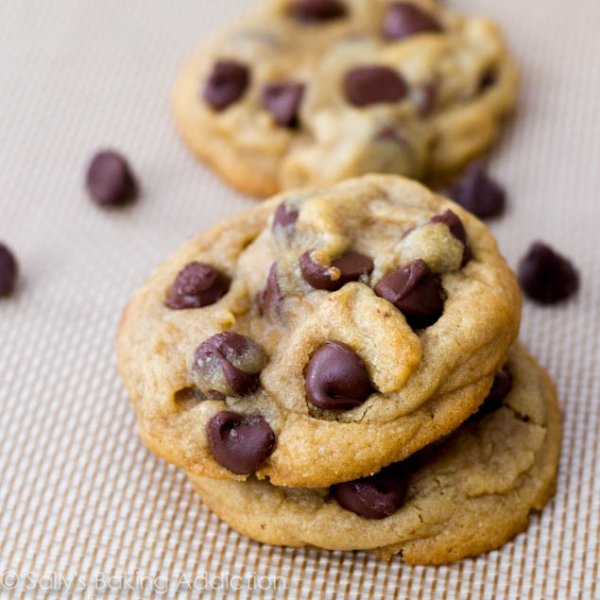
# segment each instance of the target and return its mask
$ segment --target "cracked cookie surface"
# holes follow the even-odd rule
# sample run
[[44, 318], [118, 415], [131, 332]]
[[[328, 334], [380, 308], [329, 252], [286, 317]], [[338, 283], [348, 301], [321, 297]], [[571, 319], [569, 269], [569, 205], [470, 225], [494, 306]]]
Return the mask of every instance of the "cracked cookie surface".
[[118, 336], [118, 367], [135, 407], [142, 438], [153, 451], [193, 474], [243, 480], [252, 474], [285, 486], [316, 487], [364, 476], [405, 457], [452, 430], [479, 407], [518, 332], [521, 299], [516, 279], [502, 258], [488, 228], [457, 205], [404, 178], [393, 176], [366, 176], [323, 190], [289, 192], [231, 218], [193, 239], [172, 255], [134, 296], [124, 314]]
[[498, 134], [504, 115], [515, 105], [518, 75], [498, 27], [489, 19], [462, 15], [430, 0], [405, 2], [350, 0], [268, 0], [261, 8], [221, 34], [192, 58], [181, 71], [173, 91], [173, 109], [178, 130], [188, 146], [234, 186], [248, 194], [264, 196], [295, 187], [329, 185], [346, 178], [370, 172], [395, 173], [427, 181], [446, 180], [487, 149]]
[[517, 346], [510, 353], [506, 368], [513, 387], [493, 393], [477, 413], [446, 439], [425, 449], [397, 467], [393, 474], [370, 483], [369, 479], [327, 489], [293, 489], [277, 487], [265, 481], [250, 480], [246, 482], [220, 481], [190, 475], [193, 485], [207, 505], [238, 531], [264, 543], [292, 546], [308, 545], [337, 550], [373, 550], [383, 557], [400, 554], [404, 561], [415, 564], [437, 564], [449, 562], [497, 548], [526, 527], [532, 510], [541, 510], [554, 491], [561, 439], [559, 411], [554, 386], [548, 375], [522, 347]]

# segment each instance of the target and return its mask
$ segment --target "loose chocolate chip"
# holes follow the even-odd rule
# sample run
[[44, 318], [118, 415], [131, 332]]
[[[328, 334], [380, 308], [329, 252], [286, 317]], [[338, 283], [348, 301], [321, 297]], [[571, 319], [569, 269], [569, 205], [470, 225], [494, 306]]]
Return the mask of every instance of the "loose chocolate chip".
[[224, 110], [237, 101], [245, 94], [250, 82], [250, 72], [247, 66], [239, 62], [232, 60], [220, 60], [216, 62], [204, 88], [204, 99], [212, 108], [218, 111]]
[[261, 416], [244, 415], [228, 411], [222, 411], [212, 417], [207, 426], [207, 435], [209, 447], [217, 462], [236, 474], [252, 474], [258, 469], [265, 459], [269, 457], [274, 450], [276, 438], [274, 433], [266, 420]]
[[168, 293], [165, 303], [167, 307], [177, 310], [182, 309], [198, 308], [213, 304], [225, 295], [229, 291], [230, 281], [229, 277], [211, 265], [198, 262], [192, 262], [185, 266], [178, 274]]
[[[196, 349], [194, 356], [194, 370], [208, 383], [202, 391], [208, 394], [215, 390], [223, 394], [243, 396], [253, 393], [259, 387], [259, 377], [264, 361], [264, 354], [262, 350], [254, 341], [247, 337], [234, 332], [225, 332], [211, 336]], [[224, 376], [226, 387], [219, 385], [219, 380]], [[235, 364], [239, 365], [249, 363], [246, 370]]]
[[297, 0], [290, 5], [289, 12], [290, 16], [304, 23], [322, 23], [327, 22], [345, 17], [347, 13], [347, 9], [345, 4], [338, 0]]
[[473, 257], [469, 246], [467, 242], [467, 233], [461, 220], [452, 210], [446, 210], [442, 215], [436, 215], [430, 219], [430, 223], [434, 224], [439, 223], [443, 223], [447, 225], [452, 235], [461, 242], [464, 244], [464, 250], [462, 264], [463, 267]]
[[0, 297], [5, 297], [12, 293], [16, 283], [18, 272], [18, 265], [13, 253], [11, 251], [6, 245], [0, 243]]
[[314, 353], [309, 362], [305, 375], [305, 387], [308, 399], [316, 407], [328, 410], [348, 410], [359, 406], [364, 403], [373, 390], [369, 378], [365, 365], [360, 356], [344, 343], [332, 342], [327, 342]]
[[108, 150], [101, 152], [94, 156], [88, 168], [86, 176], [86, 186], [91, 197], [98, 205], [109, 206], [121, 205], [134, 198], [137, 192], [137, 184], [130, 168], [125, 158], [115, 151]]
[[283, 300], [283, 296], [278, 281], [278, 270], [277, 263], [273, 263], [268, 274], [266, 286], [259, 295], [259, 306], [261, 314], [265, 314], [273, 307], [276, 311]]
[[570, 261], [565, 257], [557, 253], [549, 246], [541, 242], [535, 242], [520, 263], [518, 274], [521, 286], [525, 293], [532, 299], [542, 304], [553, 304], [569, 298], [576, 292], [579, 286], [579, 274]]
[[429, 14], [421, 9], [413, 3], [405, 2], [396, 2], [389, 7], [384, 18], [382, 29], [383, 34], [386, 38], [392, 40], [400, 40], [410, 36], [423, 33], [440, 32], [442, 29], [438, 22]]
[[404, 501], [408, 487], [408, 478], [400, 464], [394, 464], [371, 476], [352, 481], [334, 485], [331, 489], [332, 495], [343, 508], [365, 518], [372, 519], [382, 519], [392, 515], [400, 508]]
[[432, 273], [426, 263], [422, 259], [417, 259], [406, 267], [385, 276], [375, 287], [375, 292], [381, 297], [389, 301], [403, 313], [410, 326], [414, 329], [426, 328], [436, 322], [444, 312], [444, 297], [439, 278]]
[[505, 207], [505, 191], [489, 175], [483, 162], [475, 161], [467, 168], [461, 176], [448, 190], [448, 196], [475, 215], [482, 219], [498, 216], [502, 213]]
[[343, 85], [346, 98], [350, 103], [358, 107], [364, 107], [381, 103], [393, 103], [402, 99], [408, 93], [408, 86], [402, 77], [394, 70], [388, 67], [375, 65], [356, 67], [350, 70], [345, 74]]
[[294, 207], [287, 204], [286, 202], [282, 202], [275, 211], [272, 225], [273, 229], [278, 226], [285, 228], [290, 229], [294, 226], [299, 216], [299, 211]]
[[296, 128], [299, 124], [299, 119], [298, 115], [300, 106], [305, 90], [305, 85], [298, 83], [285, 83], [283, 84], [276, 84], [266, 85], [263, 90], [261, 99], [263, 107], [271, 113], [277, 125], [289, 128]]
[[337, 290], [350, 281], [357, 281], [362, 275], [367, 275], [373, 270], [374, 266], [372, 259], [364, 255], [354, 251], [347, 252], [340, 257], [332, 261], [331, 265], [340, 270], [340, 278], [333, 280], [330, 278], [327, 267], [313, 261], [309, 250], [300, 257], [299, 262], [301, 272], [303, 277], [310, 285], [316, 289], [332, 291]]

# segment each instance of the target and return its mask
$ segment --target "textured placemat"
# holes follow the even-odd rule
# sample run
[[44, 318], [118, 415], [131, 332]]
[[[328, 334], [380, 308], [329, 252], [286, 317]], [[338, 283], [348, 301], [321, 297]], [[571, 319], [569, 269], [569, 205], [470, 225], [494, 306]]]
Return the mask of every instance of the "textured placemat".
[[[600, 485], [600, 199], [600, 77], [599, 0], [450, 1], [461, 9], [490, 13], [503, 23], [523, 69], [524, 86], [520, 110], [493, 159], [493, 170], [510, 190], [510, 210], [492, 227], [513, 267], [534, 237], [545, 239], [572, 257], [581, 270], [583, 288], [576, 299], [562, 307], [544, 309], [526, 304], [522, 338], [557, 379], [564, 416], [564, 442], [557, 496], [528, 530], [499, 551], [443, 568], [411, 568], [394, 561], [387, 564], [367, 554], [274, 549], [238, 536], [200, 504], [182, 474], [154, 457], [142, 446], [114, 364], [114, 332], [126, 299], [165, 255], [194, 233], [253, 202], [232, 193], [188, 155], [176, 139], [168, 113], [168, 92], [178, 65], [210, 31], [249, 7], [250, 1], [55, 0], [51, 2], [0, 2], [0, 237], [19, 254], [23, 275], [15, 298], [0, 302], [0, 587], [6, 595], [43, 597], [53, 588], [55, 595], [200, 596], [206, 587], [231, 596], [267, 594], [313, 597], [481, 598], [600, 598], [599, 545]], [[121, 148], [131, 159], [145, 191], [137, 204], [123, 211], [100, 211], [82, 194], [82, 170], [93, 150], [107, 145]]]

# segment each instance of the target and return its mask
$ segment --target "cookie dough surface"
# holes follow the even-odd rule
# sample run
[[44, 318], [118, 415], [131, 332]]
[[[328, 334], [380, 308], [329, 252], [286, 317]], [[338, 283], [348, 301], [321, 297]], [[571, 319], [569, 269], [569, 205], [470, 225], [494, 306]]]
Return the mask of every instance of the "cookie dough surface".
[[395, 514], [379, 520], [365, 518], [344, 509], [332, 496], [328, 489], [287, 489], [254, 480], [245, 482], [219, 481], [190, 475], [195, 488], [210, 508], [240, 532], [264, 543], [292, 546], [310, 545], [328, 549], [349, 550], [374, 550], [384, 558], [399, 553], [404, 561], [415, 564], [439, 564], [478, 554], [498, 547], [526, 527], [532, 509], [540, 510], [554, 491], [561, 437], [559, 412], [554, 386], [547, 374], [521, 346], [510, 352], [507, 368], [513, 379], [512, 389], [499, 406], [472, 417], [448, 438], [412, 457], [405, 471], [408, 488], [403, 503]]
[[461, 15], [436, 2], [421, 0], [406, 2], [343, 0], [333, 2], [344, 9], [330, 12], [331, 18], [309, 19], [298, 17], [297, 5], [332, 4], [332, 0], [269, 0], [259, 9], [219, 35], [191, 59], [181, 71], [173, 91], [173, 108], [178, 129], [186, 144], [236, 188], [253, 195], [266, 196], [282, 190], [304, 186], [325, 185], [368, 172], [396, 173], [423, 180], [445, 180], [487, 149], [498, 134], [503, 116], [516, 104], [517, 72], [497, 26], [488, 19]]
[[[118, 336], [118, 367], [137, 411], [140, 432], [147, 445], [158, 454], [193, 474], [242, 480], [252, 471], [280, 486], [317, 487], [374, 473], [450, 432], [479, 407], [517, 334], [520, 316], [520, 293], [514, 276], [498, 252], [494, 238], [486, 226], [452, 202], [434, 194], [420, 184], [395, 176], [365, 176], [325, 190], [289, 192], [233, 217], [185, 244], [163, 264], [135, 296], [124, 313]], [[254, 458], [264, 453], [256, 469], [232, 466], [227, 456], [215, 461], [215, 436], [211, 441], [207, 428], [215, 416], [225, 411], [252, 416]], [[211, 280], [210, 304], [197, 308], [172, 309], [172, 304], [194, 298], [175, 294], [182, 275], [193, 262], [220, 273]], [[214, 435], [227, 435], [232, 428], [244, 444], [249, 425], [229, 422]], [[405, 274], [410, 270], [401, 301], [392, 278]], [[423, 268], [424, 279], [416, 280], [415, 264]], [[452, 232], [463, 234], [464, 243]]]

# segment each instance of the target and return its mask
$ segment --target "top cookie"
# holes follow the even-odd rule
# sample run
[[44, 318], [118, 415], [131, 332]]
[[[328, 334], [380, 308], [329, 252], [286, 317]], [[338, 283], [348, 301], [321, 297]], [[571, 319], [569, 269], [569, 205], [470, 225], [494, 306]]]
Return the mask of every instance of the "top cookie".
[[269, 0], [262, 8], [216, 38], [210, 46], [202, 49], [183, 69], [174, 89], [173, 104], [179, 132], [193, 151], [212, 165], [227, 181], [245, 193], [260, 196], [307, 185], [328, 185], [346, 178], [370, 172], [396, 173], [424, 180], [443, 180], [463, 167], [469, 160], [485, 151], [497, 134], [502, 116], [516, 103], [517, 73], [497, 26], [487, 19], [462, 16], [432, 1], [393, 2], [378, 0]]
[[325, 190], [288, 193], [232, 218], [194, 239], [173, 255], [132, 299], [123, 319], [119, 334], [119, 368], [137, 410], [141, 434], [151, 449], [190, 472], [211, 477], [243, 479], [254, 472], [280, 486], [317, 487], [366, 475], [407, 456], [457, 427], [481, 403], [519, 330], [520, 297], [516, 279], [499, 254], [489, 228], [455, 204], [432, 193], [419, 184], [395, 176], [366, 176]]

